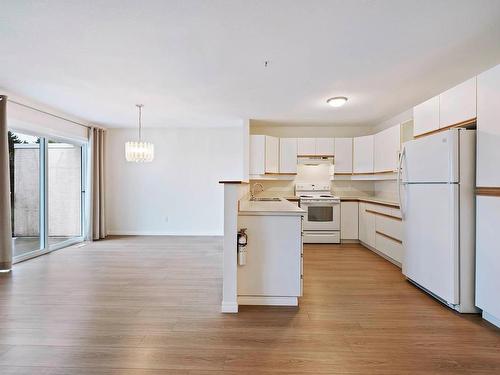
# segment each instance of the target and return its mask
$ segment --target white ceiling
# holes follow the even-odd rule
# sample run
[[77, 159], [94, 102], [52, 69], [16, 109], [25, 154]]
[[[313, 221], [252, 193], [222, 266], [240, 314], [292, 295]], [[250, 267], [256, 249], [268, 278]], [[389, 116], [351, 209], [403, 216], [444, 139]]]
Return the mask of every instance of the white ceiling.
[[[227, 126], [246, 118], [293, 124], [370, 125], [403, 111], [415, 104], [500, 62], [500, 0], [413, 0], [351, 0], [300, 1], [288, 0], [225, 0], [131, 1], [125, 0], [49, 1], [3, 0], [0, 14], [0, 87], [46, 104], [87, 120], [111, 127], [136, 126], [136, 102], [144, 103], [144, 126]], [[325, 105], [326, 98], [339, 95], [349, 96], [349, 103], [338, 110]]]

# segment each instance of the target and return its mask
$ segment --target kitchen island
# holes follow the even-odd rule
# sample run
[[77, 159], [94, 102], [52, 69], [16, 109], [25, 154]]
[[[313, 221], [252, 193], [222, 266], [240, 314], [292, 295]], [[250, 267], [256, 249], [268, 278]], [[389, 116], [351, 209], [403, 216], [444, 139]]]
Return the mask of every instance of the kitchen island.
[[246, 254], [246, 263], [237, 265], [237, 300], [239, 305], [275, 305], [298, 306], [298, 299], [302, 294], [302, 217], [306, 212], [294, 204], [284, 199], [276, 198], [276, 200], [256, 201], [245, 199], [239, 201], [238, 222], [238, 230], [245, 228], [248, 236], [248, 244], [245, 248]]
[[[225, 313], [237, 313], [239, 305], [275, 305], [298, 306], [298, 297], [302, 294], [302, 218], [305, 213], [299, 206], [282, 198], [267, 200], [249, 200], [249, 184], [244, 181], [220, 181], [224, 186], [224, 228], [223, 251], [223, 281], [221, 311]], [[237, 233], [241, 228], [246, 228], [248, 237], [246, 264], [239, 265], [238, 256]]]

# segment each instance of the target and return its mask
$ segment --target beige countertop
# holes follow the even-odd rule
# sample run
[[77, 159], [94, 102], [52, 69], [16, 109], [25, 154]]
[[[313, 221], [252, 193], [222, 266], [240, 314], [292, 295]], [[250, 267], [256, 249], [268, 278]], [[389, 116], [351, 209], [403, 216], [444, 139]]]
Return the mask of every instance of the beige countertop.
[[279, 201], [251, 201], [247, 199], [243, 199], [239, 201], [239, 215], [258, 215], [281, 216], [297, 216], [304, 215], [305, 211], [296, 205], [283, 198], [279, 197], [282, 199]]
[[372, 203], [376, 203], [384, 205], [395, 206], [393, 207], [399, 208], [399, 203], [396, 201], [370, 196], [342, 196], [340, 197], [341, 201], [346, 201], [350, 200], [366, 202]]
[[[340, 195], [341, 201], [347, 201], [351, 200], [356, 201], [360, 201], [392, 206], [398, 208], [399, 208], [399, 203], [395, 200], [386, 199], [378, 197], [370, 196], [344, 196]], [[294, 195], [285, 193], [286, 194], [281, 195], [275, 192], [274, 194], [272, 193], [259, 194], [258, 197], [278, 197], [284, 199], [284, 200], [299, 201], [299, 197]]]

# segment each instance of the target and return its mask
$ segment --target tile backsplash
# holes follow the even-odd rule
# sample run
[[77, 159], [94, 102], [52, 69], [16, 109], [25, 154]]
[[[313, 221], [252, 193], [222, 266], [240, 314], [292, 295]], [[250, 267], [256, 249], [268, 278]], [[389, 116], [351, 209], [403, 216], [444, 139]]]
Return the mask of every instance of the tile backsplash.
[[[331, 192], [335, 195], [343, 197], [358, 196], [374, 196], [374, 181], [342, 181], [336, 180], [332, 181], [331, 180], [332, 186]], [[266, 196], [291, 196], [295, 195], [294, 186], [295, 188], [295, 180], [263, 180], [255, 181], [251, 180], [251, 184], [258, 182], [264, 186], [264, 191], [257, 195]]]
[[397, 181], [393, 180], [386, 180], [384, 181], [374, 181], [374, 190], [375, 196], [381, 199], [393, 201], [398, 201]]

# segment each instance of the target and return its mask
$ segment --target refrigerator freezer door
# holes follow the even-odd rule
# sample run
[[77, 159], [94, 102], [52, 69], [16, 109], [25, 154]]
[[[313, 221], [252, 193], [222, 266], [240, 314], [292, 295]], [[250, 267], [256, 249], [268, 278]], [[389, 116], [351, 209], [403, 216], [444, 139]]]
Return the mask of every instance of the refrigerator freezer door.
[[402, 179], [403, 183], [438, 183], [459, 182], [459, 130], [457, 129], [446, 131], [404, 143], [405, 150], [404, 157], [402, 161]]
[[405, 212], [403, 221], [404, 233], [404, 244], [405, 250], [403, 260], [403, 273], [407, 277], [440, 298], [451, 304], [459, 304], [459, 208], [458, 204], [459, 190], [459, 184], [410, 184], [404, 186], [405, 206]]

